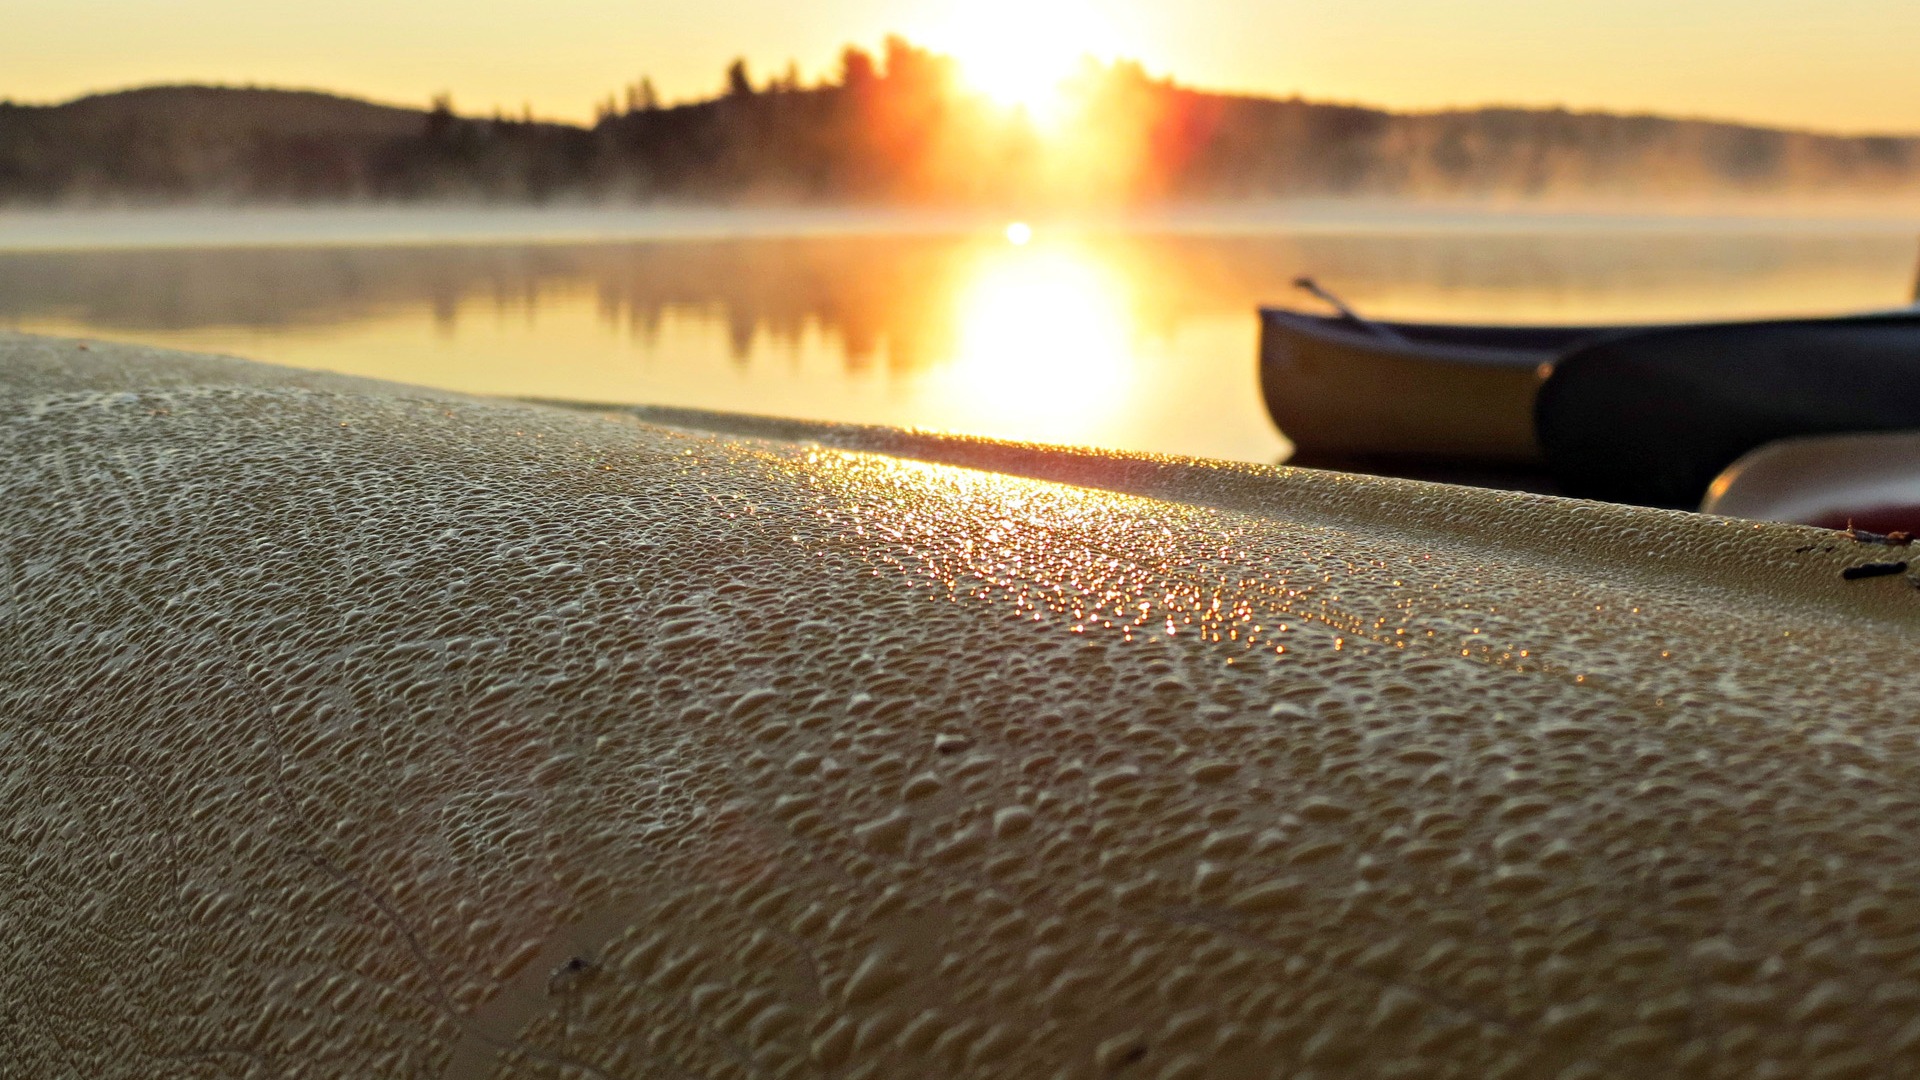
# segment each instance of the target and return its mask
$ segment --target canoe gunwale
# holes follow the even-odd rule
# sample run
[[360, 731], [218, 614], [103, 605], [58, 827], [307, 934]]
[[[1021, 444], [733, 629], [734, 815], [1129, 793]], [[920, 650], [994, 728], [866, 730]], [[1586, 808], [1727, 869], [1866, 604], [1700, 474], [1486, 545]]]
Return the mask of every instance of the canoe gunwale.
[[1649, 326], [1584, 326], [1564, 325], [1512, 326], [1394, 322], [1376, 323], [1406, 340], [1396, 342], [1340, 317], [1319, 316], [1283, 308], [1260, 307], [1263, 335], [1280, 331], [1318, 342], [1429, 363], [1511, 367], [1536, 366], [1595, 339], [1654, 328]]

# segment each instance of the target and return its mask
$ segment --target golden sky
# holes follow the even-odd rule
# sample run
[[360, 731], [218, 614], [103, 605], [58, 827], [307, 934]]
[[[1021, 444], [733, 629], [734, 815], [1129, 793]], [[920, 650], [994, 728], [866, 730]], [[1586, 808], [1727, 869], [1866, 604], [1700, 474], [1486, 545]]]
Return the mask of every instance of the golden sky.
[[597, 101], [646, 73], [669, 99], [709, 95], [719, 88], [725, 63], [744, 55], [758, 78], [795, 62], [809, 80], [831, 70], [844, 43], [874, 47], [891, 31], [957, 54], [983, 71], [1047, 70], [1083, 51], [1138, 58], [1152, 71], [1194, 86], [1418, 108], [1501, 103], [1669, 113], [1848, 131], [1920, 132], [1920, 0], [1396, 0], [771, 0], [351, 0], [298, 4], [263, 0], [0, 0], [0, 98], [43, 103], [101, 89], [164, 82], [220, 82], [320, 88], [413, 105], [450, 90], [462, 112], [532, 109], [545, 118], [586, 119]]

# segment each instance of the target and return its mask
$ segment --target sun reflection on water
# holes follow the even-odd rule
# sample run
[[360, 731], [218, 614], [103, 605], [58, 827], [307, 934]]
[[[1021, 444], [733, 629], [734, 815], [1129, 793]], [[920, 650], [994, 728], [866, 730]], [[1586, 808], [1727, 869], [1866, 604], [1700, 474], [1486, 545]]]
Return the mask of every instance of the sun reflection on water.
[[1287, 452], [1258, 393], [1256, 304], [1297, 301], [1289, 282], [1310, 272], [1369, 315], [1407, 320], [1557, 322], [1654, 321], [1828, 313], [1903, 303], [1912, 285], [1910, 234], [1683, 233], [1385, 231], [1388, 223], [1347, 232], [1177, 234], [1107, 231], [1023, 212], [936, 234], [777, 236], [630, 243], [280, 247], [0, 253], [0, 327], [213, 351], [467, 392], [659, 404], [1269, 462]]
[[955, 295], [957, 337], [953, 358], [932, 373], [947, 411], [946, 424], [960, 429], [1049, 441], [1074, 441], [1108, 425], [1133, 392], [1137, 376], [1131, 344], [1134, 334], [1124, 284], [1107, 265], [1070, 245], [1035, 245], [983, 251]]

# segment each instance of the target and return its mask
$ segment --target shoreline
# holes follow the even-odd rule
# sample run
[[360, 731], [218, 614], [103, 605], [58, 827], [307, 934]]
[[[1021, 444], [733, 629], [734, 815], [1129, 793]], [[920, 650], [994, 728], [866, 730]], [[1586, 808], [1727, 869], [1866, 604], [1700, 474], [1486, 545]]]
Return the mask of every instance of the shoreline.
[[1554, 206], [1349, 200], [1300, 200], [1243, 204], [1197, 204], [1073, 214], [986, 209], [953, 210], [838, 207], [791, 207], [370, 205], [0, 208], [0, 253], [282, 247], [416, 247], [700, 241], [878, 235], [996, 236], [1016, 219], [1055, 233], [1208, 236], [1262, 235], [1619, 234], [1886, 235], [1920, 233], [1920, 212], [1840, 206]]

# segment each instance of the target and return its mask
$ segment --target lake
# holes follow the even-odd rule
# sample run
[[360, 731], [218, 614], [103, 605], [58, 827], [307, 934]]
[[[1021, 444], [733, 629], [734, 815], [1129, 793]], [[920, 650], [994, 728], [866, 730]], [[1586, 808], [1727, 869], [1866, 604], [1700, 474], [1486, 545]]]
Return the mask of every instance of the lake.
[[1309, 273], [1368, 315], [1409, 319], [1533, 322], [1688, 319], [1839, 312], [1906, 304], [1913, 289], [1917, 231], [1907, 222], [1622, 217], [1306, 207], [1264, 211], [1175, 213], [1125, 221], [1033, 222], [1029, 235], [1002, 219], [894, 215], [557, 211], [0, 214], [0, 326], [39, 333], [148, 342], [480, 393], [669, 405], [937, 429], [1001, 437], [1270, 462], [1289, 452], [1261, 404], [1256, 380], [1257, 304], [1316, 305], [1290, 288], [1294, 277]]

